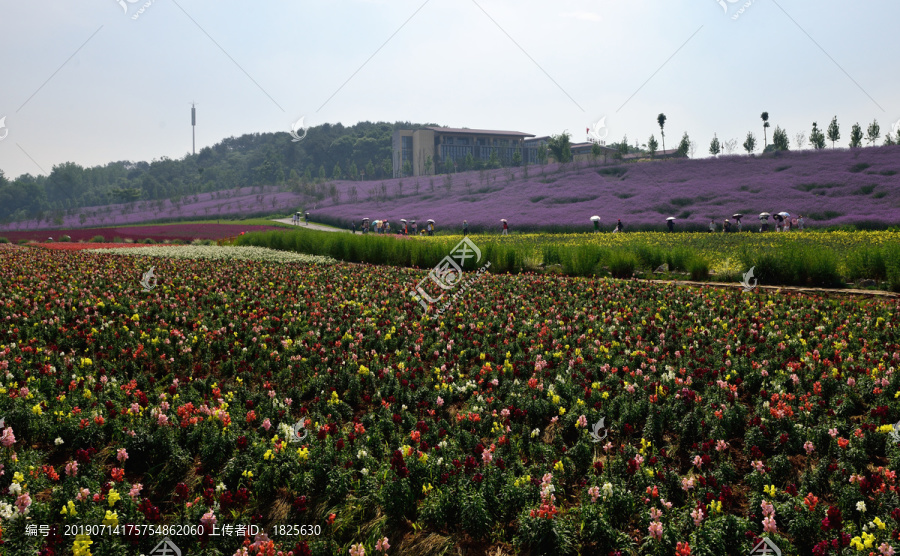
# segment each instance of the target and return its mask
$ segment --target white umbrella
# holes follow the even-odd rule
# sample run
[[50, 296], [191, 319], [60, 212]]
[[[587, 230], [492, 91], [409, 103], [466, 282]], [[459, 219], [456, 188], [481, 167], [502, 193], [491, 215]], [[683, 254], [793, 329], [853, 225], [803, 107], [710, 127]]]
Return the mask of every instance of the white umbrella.
[[778, 213], [778, 215], [785, 217], [790, 217], [791, 215], [787, 212], [783, 212], [785, 211]]
[[674, 217], [669, 217], [665, 220], [669, 221], [673, 221], [677, 219]]
[[735, 215], [734, 213], [732, 217], [736, 219], [739, 219], [743, 217], [743, 214], [737, 213]]
[[434, 223], [435, 221], [431, 219], [427, 220], [427, 223]]
[[505, 223], [506, 222], [508, 221], [505, 219], [501, 219], [500, 221]]
[[411, 224], [415, 224], [416, 222], [416, 220], [411, 220], [410, 222]]
[[406, 223], [408, 221], [405, 219], [400, 219], [400, 222]]
[[593, 216], [591, 216], [590, 219], [592, 221], [600, 221], [601, 219], [599, 216], [595, 215]]
[[771, 215], [771, 214], [766, 212], [762, 212], [759, 216], [760, 219], [768, 219]]

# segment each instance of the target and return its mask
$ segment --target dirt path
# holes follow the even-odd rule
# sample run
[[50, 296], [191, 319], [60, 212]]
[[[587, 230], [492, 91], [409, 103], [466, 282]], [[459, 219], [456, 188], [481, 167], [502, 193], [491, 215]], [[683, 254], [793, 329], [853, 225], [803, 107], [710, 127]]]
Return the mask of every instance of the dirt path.
[[[313, 223], [304, 224], [302, 220], [298, 227], [315, 230], [321, 231], [332, 232], [340, 232], [349, 233], [350, 230], [336, 228]], [[284, 218], [282, 219], [275, 219], [274, 221], [281, 223], [288, 224], [293, 224], [292, 218]]]
[[[820, 295], [843, 296], [853, 296], [891, 298], [900, 298], [900, 294], [883, 291], [852, 289], [848, 288], [844, 289], [814, 288], [787, 286], [757, 286], [756, 290], [762, 290], [766, 292], [777, 293], [793, 292]], [[685, 281], [675, 280], [656, 280], [638, 279], [642, 281], [659, 284], [672, 284], [681, 286], [706, 287], [713, 287], [729, 289], [741, 289], [742, 285], [738, 283], [708, 282]], [[749, 295], [755, 295], [755, 291]]]

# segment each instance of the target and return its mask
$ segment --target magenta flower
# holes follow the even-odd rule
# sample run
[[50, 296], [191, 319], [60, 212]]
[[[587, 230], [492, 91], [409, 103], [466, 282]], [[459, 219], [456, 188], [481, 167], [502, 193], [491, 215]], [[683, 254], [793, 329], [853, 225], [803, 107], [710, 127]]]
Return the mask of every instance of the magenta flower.
[[12, 427], [6, 427], [3, 431], [2, 437], [0, 437], [0, 443], [5, 447], [11, 447], [16, 441]]
[[15, 504], [20, 514], [24, 515], [27, 513], [29, 506], [33, 503], [29, 493], [25, 492], [18, 496], [16, 500]]
[[763, 519], [763, 526], [764, 532], [771, 533], [777, 533], [778, 531], [776, 523], [773, 517], [768, 516]]
[[119, 462], [124, 463], [129, 457], [129, 456], [125, 448], [122, 448], [117, 450], [117, 458]]
[[377, 551], [382, 552], [386, 552], [390, 547], [387, 537], [384, 537], [376, 543], [375, 547]]
[[650, 536], [657, 540], [661, 539], [663, 531], [663, 527], [661, 522], [657, 521], [652, 521], [648, 529]]

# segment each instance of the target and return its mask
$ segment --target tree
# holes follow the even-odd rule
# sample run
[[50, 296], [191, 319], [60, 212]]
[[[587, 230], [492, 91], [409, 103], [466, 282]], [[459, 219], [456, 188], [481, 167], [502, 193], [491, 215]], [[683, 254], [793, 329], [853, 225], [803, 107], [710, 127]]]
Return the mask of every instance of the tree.
[[336, 163], [333, 170], [332, 174], [332, 178], [335, 180], [340, 180], [342, 176], [342, 172], [339, 163]]
[[891, 146], [896, 144], [894, 140], [892, 135], [890, 133], [886, 133], [885, 136], [885, 140], [883, 144], [885, 146]]
[[682, 157], [686, 157], [690, 149], [690, 139], [687, 132], [685, 132], [680, 142], [676, 152], [676, 156]]
[[513, 166], [517, 167], [521, 165], [522, 163], [522, 157], [521, 150], [518, 146], [514, 153], [512, 158], [512, 162]]
[[402, 169], [403, 169], [402, 174], [404, 177], [413, 175], [413, 170], [412, 165], [410, 160], [406, 160], [403, 164]]
[[351, 180], [355, 180], [354, 181], [358, 179], [358, 169], [355, 163], [352, 160], [348, 169], [348, 176]]
[[431, 174], [431, 169], [434, 163], [432, 157], [429, 155], [426, 159], [424, 165], [425, 172], [426, 176]]
[[366, 164], [365, 171], [365, 175], [369, 180], [375, 179], [375, 175], [376, 171], [374, 165], [370, 159]]
[[809, 138], [810, 142], [814, 149], [819, 150], [824, 148], [826, 141], [825, 136], [817, 126], [818, 125], [814, 121], [811, 133]]
[[629, 152], [629, 147], [628, 143], [627, 134], [626, 134], [621, 142], [617, 146], [618, 151], [621, 156], [627, 155]]
[[567, 131], [560, 134], [552, 136], [547, 143], [547, 147], [558, 163], [564, 163], [568, 162], [572, 159], [570, 135]]
[[652, 159], [657, 151], [659, 144], [652, 133], [647, 144]]
[[828, 138], [832, 143], [834, 150], [835, 146], [835, 142], [839, 140], [841, 136], [838, 122], [836, 116], [834, 116], [828, 128], [827, 133]]
[[326, 178], [326, 173], [325, 169], [324, 164], [320, 166], [318, 174], [320, 180], [324, 181]]
[[805, 145], [806, 141], [806, 133], [801, 131], [795, 134], [795, 142], [797, 146], [798, 150], [802, 150]]
[[734, 153], [737, 148], [737, 139], [730, 139], [722, 143], [723, 150], [726, 155], [730, 155]]
[[868, 126], [866, 139], [870, 144], [874, 145], [874, 144], [880, 136], [880, 127], [876, 120], [873, 120], [872, 124]]
[[721, 151], [721, 145], [718, 139], [716, 134], [714, 132], [714, 137], [711, 141], [709, 149], [710, 155], [717, 156]]
[[852, 126], [850, 148], [857, 148], [861, 146], [862, 139], [863, 137], [863, 133], [860, 126], [857, 122]]
[[748, 154], [752, 154], [755, 150], [756, 146], [756, 138], [752, 132], [748, 132], [744, 143], [743, 144], [744, 149], [746, 150]]
[[663, 152], [665, 152], [665, 141], [664, 126], [667, 119], [666, 115], [664, 113], [660, 113], [657, 118], [657, 121], [661, 131], [661, 137], [663, 148]]
[[766, 131], [770, 126], [769, 121], [769, 116], [768, 112], [762, 112], [761, 117], [763, 122], [764, 136], [764, 141], [763, 145], [764, 149], [768, 146], [767, 143], [767, 138]]
[[537, 157], [540, 164], [545, 165], [548, 159], [548, 152], [547, 147], [543, 144], [541, 144], [538, 149], [537, 153]]
[[773, 133], [773, 144], [776, 151], [785, 151], [789, 150], [789, 140], [786, 131], [781, 128], [777, 125]]

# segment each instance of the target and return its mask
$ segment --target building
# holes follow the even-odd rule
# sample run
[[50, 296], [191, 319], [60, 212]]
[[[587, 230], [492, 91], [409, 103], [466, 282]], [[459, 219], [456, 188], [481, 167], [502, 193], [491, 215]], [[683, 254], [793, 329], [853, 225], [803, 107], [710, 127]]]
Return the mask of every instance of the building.
[[453, 162], [457, 169], [469, 155], [476, 161], [486, 161], [491, 159], [492, 154], [505, 166], [511, 164], [517, 150], [523, 162], [536, 163], [538, 145], [529, 141], [534, 135], [515, 131], [481, 130], [462, 128], [427, 127], [415, 130], [399, 130], [394, 132], [392, 139], [393, 177], [402, 177], [406, 166], [412, 176], [429, 175], [446, 171], [448, 162]]

